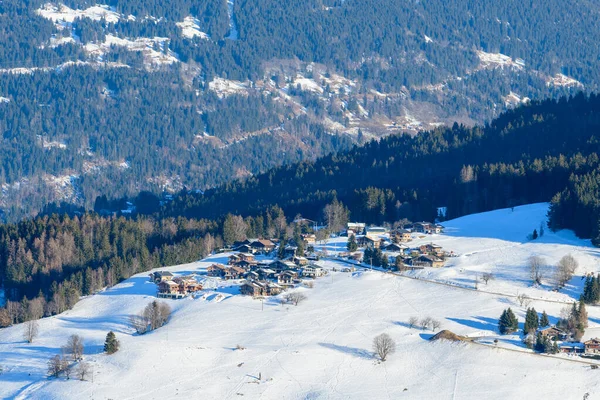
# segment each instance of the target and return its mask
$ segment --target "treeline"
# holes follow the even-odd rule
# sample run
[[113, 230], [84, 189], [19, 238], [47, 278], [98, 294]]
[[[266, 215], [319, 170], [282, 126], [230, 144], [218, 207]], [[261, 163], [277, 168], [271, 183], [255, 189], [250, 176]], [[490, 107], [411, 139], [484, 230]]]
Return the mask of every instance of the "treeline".
[[172, 265], [199, 259], [210, 253], [220, 241], [211, 234], [219, 231], [216, 222], [184, 219], [164, 219], [159, 221], [149, 218], [127, 219], [86, 214], [80, 217], [47, 216], [0, 226], [0, 282], [8, 301], [6, 307], [13, 323], [55, 314], [70, 308], [79, 300], [80, 296], [92, 294], [104, 287], [113, 285], [137, 273], [164, 265]]
[[[299, 214], [312, 219], [320, 218], [319, 212], [325, 204], [336, 198], [349, 207], [352, 219], [373, 223], [379, 223], [407, 218], [411, 220], [435, 219], [438, 207], [447, 207], [447, 217], [451, 218], [471, 213], [534, 202], [548, 201], [568, 184], [572, 174], [585, 173], [598, 164], [596, 133], [600, 127], [600, 97], [579, 95], [574, 97], [538, 102], [508, 112], [484, 127], [469, 128], [455, 124], [452, 128], [442, 128], [413, 137], [406, 135], [389, 137], [346, 152], [324, 157], [314, 162], [304, 162], [278, 168], [257, 176], [232, 182], [202, 194], [182, 193], [163, 209], [163, 215], [183, 215], [196, 218], [215, 218], [230, 212], [250, 216], [269, 206], [277, 204], [289, 215]], [[558, 215], [551, 213], [552, 227], [572, 228], [575, 220], [567, 218], [559, 223]]]
[[[115, 217], [103, 217], [95, 213], [89, 213], [78, 216], [59, 215], [43, 216], [13, 224], [0, 225], [0, 287], [4, 290], [7, 302], [5, 307], [0, 309], [0, 326], [39, 318], [56, 314], [71, 308], [80, 298], [116, 284], [137, 273], [167, 265], [176, 265], [198, 260], [227, 245], [250, 238], [274, 238], [299, 241], [300, 234], [309, 231], [309, 226], [292, 223], [280, 207], [272, 207], [253, 217], [243, 217], [231, 214], [214, 221], [180, 218], [155, 218], [139, 215], [135, 218]], [[98, 203], [103, 206], [105, 200], [100, 199]]]

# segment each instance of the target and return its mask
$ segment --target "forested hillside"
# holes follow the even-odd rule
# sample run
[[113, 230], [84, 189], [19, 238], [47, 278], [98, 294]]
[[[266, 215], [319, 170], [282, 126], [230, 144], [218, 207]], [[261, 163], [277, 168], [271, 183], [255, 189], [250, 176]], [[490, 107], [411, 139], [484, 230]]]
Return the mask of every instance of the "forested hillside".
[[48, 202], [65, 201], [90, 209], [99, 193], [115, 198], [144, 190], [177, 191], [184, 187], [204, 190], [237, 177], [247, 177], [277, 166], [348, 149], [352, 143], [402, 132], [414, 134], [456, 121], [470, 125], [490, 120], [504, 110], [537, 98], [556, 97], [581, 90], [594, 91], [599, 87], [598, 8], [588, 1], [519, 2], [440, 1], [320, 0], [276, 2], [270, 0], [200, 1], [179, 0], [173, 1], [108, 0], [105, 4], [87, 0], [56, 2], [6, 0], [0, 6], [0, 125], [5, 151], [0, 154], [0, 206], [7, 221], [34, 214]]
[[[79, 297], [116, 283], [136, 273], [157, 267], [193, 261], [226, 244], [252, 237], [265, 237], [300, 242], [299, 235], [311, 227], [293, 223], [298, 215], [318, 221], [328, 220], [331, 230], [340, 229], [347, 218], [374, 224], [391, 223], [407, 218], [414, 221], [436, 219], [437, 207], [447, 207], [447, 218], [483, 211], [535, 202], [552, 201], [549, 226], [553, 229], [571, 228], [580, 235], [597, 237], [600, 214], [599, 168], [600, 96], [579, 96], [538, 102], [507, 112], [486, 126], [472, 128], [456, 125], [451, 128], [441, 128], [415, 136], [405, 135], [392, 136], [310, 162], [306, 161], [274, 169], [253, 177], [233, 181], [201, 194], [184, 190], [161, 207], [157, 198], [150, 193], [141, 193], [134, 201], [138, 213], [128, 218], [85, 213], [73, 216], [43, 216], [0, 226], [0, 287], [5, 290], [11, 323], [60, 312], [71, 307]], [[101, 196], [95, 202], [95, 208], [101, 211], [120, 208], [124, 202]]]
[[436, 217], [438, 207], [447, 207], [447, 217], [452, 218], [471, 213], [535, 202], [550, 201], [555, 194], [551, 215], [551, 226], [556, 229], [569, 227], [586, 238], [598, 234], [596, 223], [600, 219], [599, 196], [597, 179], [599, 163], [600, 97], [579, 95], [573, 98], [538, 102], [507, 112], [487, 126], [471, 128], [456, 125], [451, 128], [441, 128], [413, 137], [408, 135], [392, 136], [340, 154], [327, 156], [314, 162], [304, 162], [279, 168], [258, 176], [229, 183], [200, 195], [183, 193], [165, 208], [166, 215], [185, 215], [189, 217], [213, 218], [229, 213], [253, 214], [274, 204], [281, 206], [288, 215], [300, 214], [311, 219], [321, 219], [320, 211], [324, 205], [336, 198], [349, 207], [352, 219], [373, 223], [391, 222], [405, 217], [411, 220], [430, 220]]

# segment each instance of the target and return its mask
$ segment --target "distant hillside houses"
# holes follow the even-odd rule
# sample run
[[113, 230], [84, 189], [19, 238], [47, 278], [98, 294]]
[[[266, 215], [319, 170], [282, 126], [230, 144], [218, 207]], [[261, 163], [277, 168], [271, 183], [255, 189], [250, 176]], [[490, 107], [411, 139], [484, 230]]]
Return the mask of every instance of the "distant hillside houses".
[[194, 277], [188, 276], [174, 276], [171, 272], [165, 271], [157, 271], [150, 274], [150, 280], [156, 284], [158, 292], [156, 297], [163, 298], [182, 298], [202, 290], [202, 286]]

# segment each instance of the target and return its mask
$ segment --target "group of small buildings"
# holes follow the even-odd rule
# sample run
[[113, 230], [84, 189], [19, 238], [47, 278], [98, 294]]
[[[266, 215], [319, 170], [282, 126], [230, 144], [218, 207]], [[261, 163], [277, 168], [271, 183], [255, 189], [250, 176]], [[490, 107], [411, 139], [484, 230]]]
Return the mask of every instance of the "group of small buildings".
[[267, 262], [256, 260], [253, 254], [247, 253], [237, 253], [229, 256], [228, 265], [218, 264], [213, 264], [207, 268], [207, 275], [227, 280], [234, 279], [243, 279], [247, 280], [240, 286], [240, 292], [245, 295], [257, 296], [271, 296], [279, 294], [284, 290], [302, 282], [302, 278], [319, 278], [328, 272], [322, 267], [310, 262], [308, 258], [300, 256], [292, 256], [287, 259]]
[[568, 333], [555, 326], [551, 326], [544, 329], [539, 330], [540, 335], [552, 341], [559, 343], [558, 348], [560, 353], [575, 354], [596, 355], [600, 354], [600, 339], [596, 338], [593, 338], [583, 342], [583, 343], [575, 341], [573, 339]]
[[233, 243], [233, 250], [243, 253], [256, 254], [269, 254], [276, 248], [276, 244], [272, 241], [268, 239], [245, 239], [247, 240]]
[[157, 297], [162, 298], [182, 298], [202, 290], [202, 285], [192, 277], [181, 276], [175, 277], [171, 272], [165, 271], [157, 271], [150, 274], [150, 279], [157, 285], [158, 291]]
[[[438, 268], [443, 266], [447, 257], [452, 255], [452, 253], [447, 253], [441, 246], [431, 243], [412, 248], [407, 245], [412, 241], [414, 233], [421, 234], [438, 234], [443, 232], [444, 227], [438, 224], [427, 222], [416, 222], [390, 231], [383, 227], [368, 227], [362, 223], [348, 223], [347, 235], [354, 235], [358, 246], [363, 248], [380, 249], [385, 252], [397, 253], [396, 258], [400, 256], [402, 263], [394, 263], [395, 259], [390, 260], [392, 264], [399, 265], [399, 269], [409, 270], [412, 269], [422, 269], [426, 267]], [[346, 256], [355, 260], [360, 261], [360, 257], [355, 253]]]

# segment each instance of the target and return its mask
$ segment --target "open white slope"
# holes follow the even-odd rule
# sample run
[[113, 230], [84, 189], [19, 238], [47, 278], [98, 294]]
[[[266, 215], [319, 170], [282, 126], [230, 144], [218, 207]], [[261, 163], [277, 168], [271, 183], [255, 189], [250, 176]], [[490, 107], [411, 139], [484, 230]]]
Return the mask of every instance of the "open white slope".
[[[196, 298], [168, 301], [175, 311], [168, 325], [144, 336], [133, 335], [126, 318], [154, 299], [155, 287], [142, 273], [104, 292], [81, 300], [72, 311], [40, 321], [40, 337], [31, 345], [22, 340], [22, 325], [0, 330], [0, 398], [67, 399], [163, 399], [192, 398], [219, 399], [434, 399], [580, 398], [600, 391], [598, 373], [576, 358], [566, 356], [551, 358], [526, 353], [517, 336], [502, 337], [497, 349], [476, 344], [428, 342], [432, 332], [407, 328], [406, 322], [412, 316], [430, 316], [443, 322], [441, 327], [462, 335], [481, 336], [495, 335], [497, 318], [505, 307], [513, 307], [522, 323], [525, 312], [510, 295], [523, 290], [534, 297], [566, 301], [578, 296], [582, 272], [597, 271], [598, 250], [567, 232], [551, 233], [532, 243], [525, 238], [544, 218], [547, 205], [540, 204], [470, 216], [445, 223], [448, 233], [418, 240], [435, 242], [459, 254], [445, 269], [421, 272], [421, 278], [473, 287], [474, 274], [490, 270], [498, 277], [487, 286], [480, 283], [478, 292], [374, 271], [335, 272], [316, 281], [314, 289], [303, 288], [309, 299], [297, 306], [280, 306], [275, 298], [262, 302], [237, 294], [237, 287], [214, 280], [206, 284], [212, 288]], [[553, 293], [545, 288], [532, 288], [527, 276], [526, 258], [537, 253], [554, 262], [569, 252], [580, 261], [580, 269], [565, 293]], [[74, 332], [86, 339], [85, 360], [94, 366], [94, 382], [46, 378], [46, 362]], [[385, 331], [397, 341], [397, 352], [384, 363], [377, 363], [371, 355], [372, 338]], [[111, 357], [102, 354], [102, 344], [109, 329], [115, 331], [123, 349]], [[225, 255], [217, 255], [206, 261], [169, 268], [173, 271], [188, 272], [203, 270], [213, 262], [223, 262]], [[540, 312], [545, 309], [553, 320], [559, 315], [563, 303], [537, 300], [531, 304]], [[599, 335], [600, 310], [589, 306], [590, 324], [586, 337]], [[344, 266], [337, 261], [323, 261], [325, 268]], [[246, 350], [234, 350], [239, 343]]]

